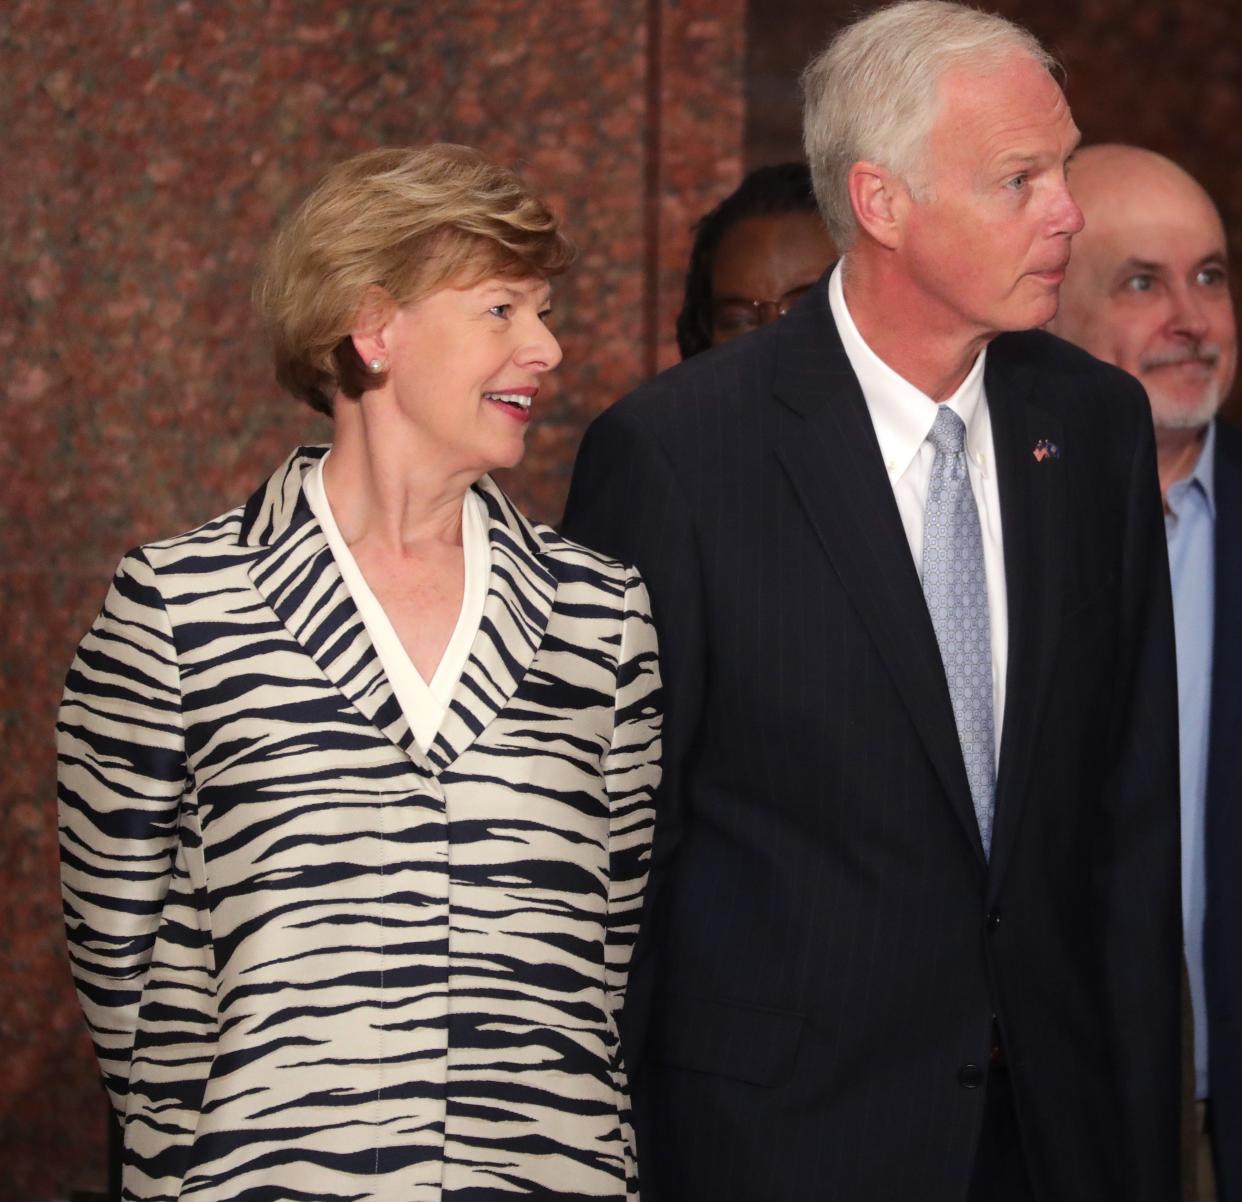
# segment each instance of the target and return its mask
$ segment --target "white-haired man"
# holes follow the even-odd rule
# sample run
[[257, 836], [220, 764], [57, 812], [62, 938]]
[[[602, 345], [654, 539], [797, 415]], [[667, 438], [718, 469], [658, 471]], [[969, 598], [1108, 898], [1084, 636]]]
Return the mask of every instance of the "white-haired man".
[[995, 16], [937, 0], [914, 0], [875, 12], [841, 32], [805, 72], [805, 138], [820, 205], [843, 260], [785, 319], [668, 371], [598, 418], [581, 447], [566, 519], [575, 538], [638, 563], [651, 588], [666, 690], [665, 764], [645, 926], [622, 1035], [636, 1080], [642, 1194], [672, 1202], [1167, 1202], [1178, 1192], [1178, 919], [1176, 711], [1171, 606], [1151, 425], [1141, 389], [1130, 377], [1037, 329], [1053, 316], [1072, 238], [1083, 222], [1065, 181], [1078, 133], [1044, 52], [1026, 32]]
[[1227, 241], [1219, 213], [1204, 189], [1184, 170], [1161, 155], [1133, 146], [1101, 145], [1082, 150], [1074, 165], [1072, 188], [1088, 224], [1077, 240], [1053, 331], [1139, 378], [1151, 400], [1173, 588], [1179, 697], [1183, 926], [1193, 1017], [1199, 1202], [1242, 1200], [1242, 804], [1242, 472], [1242, 434], [1215, 419], [1235, 377], [1236, 327], [1227, 274]]

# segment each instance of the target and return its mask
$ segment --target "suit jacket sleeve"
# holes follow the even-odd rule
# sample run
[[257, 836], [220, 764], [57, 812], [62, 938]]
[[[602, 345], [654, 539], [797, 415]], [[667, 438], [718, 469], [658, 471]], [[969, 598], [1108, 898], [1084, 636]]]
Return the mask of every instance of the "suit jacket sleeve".
[[663, 707], [663, 773], [655, 801], [656, 825], [640, 935], [634, 953], [621, 1032], [630, 1073], [639, 1072], [657, 972], [660, 901], [683, 829], [685, 762], [698, 720], [702, 687], [701, 584], [689, 510], [664, 451], [632, 415], [612, 408], [589, 428], [576, 461], [564, 523], [565, 533], [575, 540], [638, 567], [649, 591], [659, 641]]
[[150, 567], [141, 551], [129, 554], [118, 570], [101, 612], [83, 640], [69, 671], [57, 722], [59, 831], [63, 901], [71, 969], [108, 1091], [118, 1113], [123, 1113], [138, 1013], [160, 915], [172, 875], [180, 801], [186, 774], [179, 675], [170, 622]]
[[1171, 597], [1163, 519], [1155, 469], [1154, 440], [1147, 408], [1143, 405], [1132, 457], [1120, 583], [1120, 649], [1112, 748], [1099, 817], [1101, 828], [1093, 842], [1095, 894], [1104, 1004], [1122, 1136], [1122, 1196], [1135, 1202], [1156, 1202], [1178, 1196], [1179, 1011], [1181, 974], [1178, 727]]

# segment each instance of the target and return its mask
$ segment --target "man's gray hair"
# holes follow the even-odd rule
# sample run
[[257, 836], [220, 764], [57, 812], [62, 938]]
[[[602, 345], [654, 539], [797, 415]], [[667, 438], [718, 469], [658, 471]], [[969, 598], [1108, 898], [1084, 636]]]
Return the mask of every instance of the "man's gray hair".
[[985, 72], [1000, 66], [1016, 50], [1052, 71], [1060, 70], [1055, 60], [1028, 31], [1002, 17], [945, 0], [905, 0], [880, 9], [844, 28], [806, 68], [801, 77], [804, 100], [803, 139], [817, 201], [834, 242], [845, 251], [858, 232], [848, 193], [848, 172], [854, 163], [864, 159], [893, 171], [918, 199], [926, 199], [923, 156], [938, 109], [937, 89], [942, 75], [951, 67], [968, 66]]

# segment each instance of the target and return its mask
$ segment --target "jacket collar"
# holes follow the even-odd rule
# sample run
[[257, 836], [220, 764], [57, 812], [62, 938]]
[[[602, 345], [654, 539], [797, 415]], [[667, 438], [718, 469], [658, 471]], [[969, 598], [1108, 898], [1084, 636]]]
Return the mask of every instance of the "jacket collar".
[[[984, 859], [939, 649], [869, 411], [830, 313], [826, 277], [772, 329], [774, 361], [773, 388], [788, 415], [778, 426], [777, 453], [827, 555], [885, 664], [981, 866]], [[1003, 335], [990, 344], [984, 382], [993, 426], [1004, 537], [1009, 617], [1009, 656], [989, 886], [999, 879], [1011, 847], [1032, 765], [1032, 736], [1042, 708], [1059, 629], [1064, 463], [1035, 460], [1030, 450], [1042, 438], [1062, 445], [1061, 424], [1031, 400], [1032, 382], [1041, 375], [1041, 357], [1028, 355]]]
[[556, 582], [541, 532], [518, 512], [500, 488], [486, 475], [473, 485], [487, 506], [491, 577], [481, 625], [437, 738], [428, 750], [419, 748], [383, 669], [361, 617], [301, 488], [304, 474], [327, 451], [327, 447], [299, 447], [252, 497], [244, 508], [240, 542], [259, 551], [248, 567], [253, 583], [293, 637], [339, 691], [427, 775], [440, 772], [460, 756], [514, 695], [538, 648], [555, 602]]

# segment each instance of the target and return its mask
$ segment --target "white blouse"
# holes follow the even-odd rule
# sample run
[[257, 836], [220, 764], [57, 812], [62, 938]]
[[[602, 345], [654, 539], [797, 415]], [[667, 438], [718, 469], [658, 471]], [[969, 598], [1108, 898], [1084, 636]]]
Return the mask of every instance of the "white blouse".
[[489, 583], [491, 563], [487, 513], [483, 499], [471, 488], [463, 500], [462, 531], [465, 576], [462, 605], [452, 634], [430, 683], [423, 680], [407, 654], [386, 613], [373, 594], [339, 530], [329, 504], [322, 479], [327, 454], [304, 475], [303, 488], [308, 504], [323, 530], [335, 560], [371, 638], [378, 657], [419, 746], [425, 750], [431, 746], [446, 715], [453, 692], [465, 666], [481, 623]]

